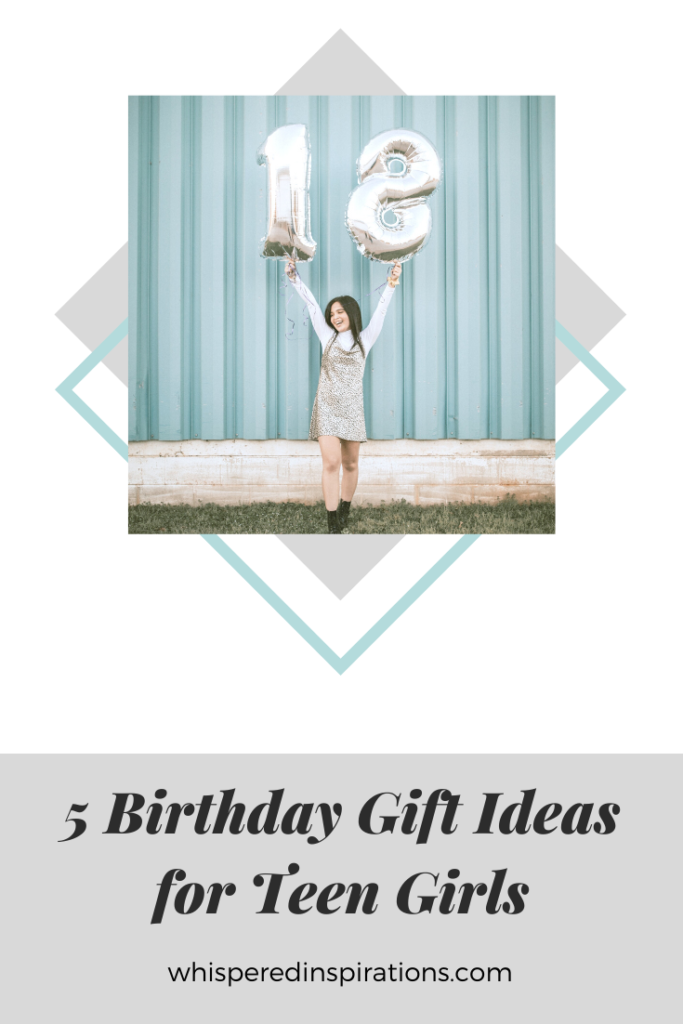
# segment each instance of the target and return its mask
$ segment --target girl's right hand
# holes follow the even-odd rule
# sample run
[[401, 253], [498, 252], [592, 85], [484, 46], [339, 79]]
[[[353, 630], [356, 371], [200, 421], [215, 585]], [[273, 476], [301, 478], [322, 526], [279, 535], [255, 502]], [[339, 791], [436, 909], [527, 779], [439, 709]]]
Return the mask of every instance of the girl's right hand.
[[294, 281], [296, 277], [296, 266], [294, 262], [290, 261], [287, 265], [285, 271], [290, 280]]

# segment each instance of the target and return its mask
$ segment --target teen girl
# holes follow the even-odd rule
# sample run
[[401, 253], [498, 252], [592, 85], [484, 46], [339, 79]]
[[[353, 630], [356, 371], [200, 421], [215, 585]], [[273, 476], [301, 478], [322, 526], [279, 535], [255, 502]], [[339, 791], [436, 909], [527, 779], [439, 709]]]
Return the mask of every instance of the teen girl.
[[[357, 486], [359, 445], [367, 440], [363, 404], [363, 376], [367, 354], [379, 336], [387, 309], [401, 273], [401, 263], [395, 262], [377, 307], [367, 328], [363, 331], [360, 309], [355, 299], [349, 296], [341, 296], [329, 301], [323, 314], [314, 297], [298, 276], [295, 263], [290, 261], [286, 268], [287, 275], [308, 308], [310, 318], [323, 349], [319, 382], [312, 413], [308, 440], [318, 440], [323, 463], [322, 486], [327, 513], [329, 533], [340, 533], [348, 519], [351, 502]], [[340, 465], [343, 469], [340, 503], [338, 507]]]

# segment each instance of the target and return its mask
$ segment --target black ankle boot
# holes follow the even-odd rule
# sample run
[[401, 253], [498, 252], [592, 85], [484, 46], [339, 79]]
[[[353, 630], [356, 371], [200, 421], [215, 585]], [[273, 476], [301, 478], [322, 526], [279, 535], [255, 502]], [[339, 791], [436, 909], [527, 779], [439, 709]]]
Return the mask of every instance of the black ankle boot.
[[328, 528], [328, 534], [340, 534], [341, 532], [336, 509], [332, 511], [327, 510]]
[[351, 502], [347, 501], [341, 500], [337, 512], [337, 516], [341, 530], [346, 527], [350, 514]]

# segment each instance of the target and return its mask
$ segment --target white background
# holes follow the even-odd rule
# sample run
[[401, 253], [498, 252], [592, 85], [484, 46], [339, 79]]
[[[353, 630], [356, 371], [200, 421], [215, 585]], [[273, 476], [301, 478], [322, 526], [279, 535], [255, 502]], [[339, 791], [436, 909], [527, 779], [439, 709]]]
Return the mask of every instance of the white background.
[[[3, 279], [9, 322], [4, 333], [3, 672], [0, 749], [7, 751], [542, 751], [668, 751], [681, 749], [678, 649], [680, 477], [680, 150], [674, 69], [679, 63], [670, 3], [652, 2], [631, 20], [623, 3], [486, 2], [428, 7], [413, 3], [195, 3], [189, 5], [122, 0], [115, 5], [84, 3], [14, 5], [5, 23]], [[53, 390], [88, 353], [53, 314], [127, 239], [127, 98], [128, 93], [268, 94], [277, 91], [340, 27], [408, 94], [557, 94], [557, 242], [628, 315], [593, 352], [628, 391], [559, 461], [557, 537], [486, 537], [478, 542], [340, 678], [200, 537], [126, 536], [126, 464]], [[120, 430], [123, 389], [102, 367], [80, 390]], [[587, 407], [597, 394], [591, 376], [577, 369], [562, 403]]]

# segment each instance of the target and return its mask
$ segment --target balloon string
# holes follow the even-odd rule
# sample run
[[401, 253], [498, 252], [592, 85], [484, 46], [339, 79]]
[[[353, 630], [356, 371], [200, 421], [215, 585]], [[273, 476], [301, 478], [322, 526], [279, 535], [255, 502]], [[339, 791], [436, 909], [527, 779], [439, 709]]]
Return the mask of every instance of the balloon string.
[[[288, 339], [294, 335], [296, 328], [296, 321], [290, 317], [286, 315], [286, 319], [292, 326], [290, 330], [285, 329], [285, 338]], [[304, 312], [302, 324], [303, 329], [307, 329], [310, 323], [308, 308], [304, 303]], [[285, 290], [286, 293], [290, 291], [289, 286], [289, 282], [285, 280], [285, 283], [279, 286], [279, 290]], [[286, 299], [285, 313], [287, 313], [288, 307], [291, 300], [294, 296], [293, 292], [291, 292]]]
[[[294, 320], [288, 316], [286, 316], [286, 321], [292, 325], [291, 330], [288, 331], [285, 327], [285, 339], [291, 338], [295, 332], [296, 325]], [[285, 293], [289, 292], [287, 280], [281, 285], [279, 286], [279, 290], [285, 290]], [[285, 313], [286, 313], [292, 296], [288, 295], [286, 298]]]
[[[285, 328], [285, 338], [290, 339], [295, 334], [296, 328], [296, 321], [290, 317], [286, 315], [286, 321], [292, 325], [289, 331]], [[288, 307], [290, 302], [293, 297], [293, 293], [289, 293], [286, 298], [285, 313], [287, 314]], [[286, 293], [290, 292], [289, 286], [289, 282], [285, 280], [284, 284], [279, 286], [280, 290], [284, 289]], [[305, 318], [303, 326], [306, 327], [308, 326], [306, 319]]]

